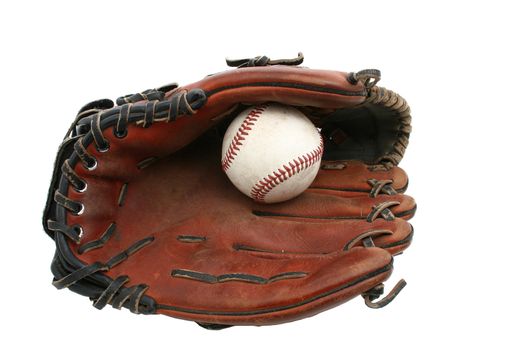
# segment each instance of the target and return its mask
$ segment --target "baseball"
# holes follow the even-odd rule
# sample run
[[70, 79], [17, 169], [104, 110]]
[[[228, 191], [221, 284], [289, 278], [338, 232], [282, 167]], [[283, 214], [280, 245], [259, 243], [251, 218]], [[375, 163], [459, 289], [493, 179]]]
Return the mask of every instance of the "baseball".
[[232, 121], [225, 134], [222, 146], [222, 168], [230, 180], [240, 191], [258, 202], [271, 203], [286, 201], [299, 195], [312, 183], [319, 169], [323, 152], [323, 141], [319, 132], [312, 122], [301, 112], [293, 107], [272, 103], [250, 107], [243, 111]]

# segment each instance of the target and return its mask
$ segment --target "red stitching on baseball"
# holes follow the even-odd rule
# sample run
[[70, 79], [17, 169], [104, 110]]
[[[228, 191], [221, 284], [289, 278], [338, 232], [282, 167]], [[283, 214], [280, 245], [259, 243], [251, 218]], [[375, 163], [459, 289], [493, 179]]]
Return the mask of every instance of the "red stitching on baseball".
[[268, 107], [267, 103], [259, 106], [254, 107], [246, 117], [233, 138], [227, 151], [222, 161], [222, 167], [223, 171], [228, 170], [237, 155], [237, 151], [240, 151], [239, 145], [240, 147], [244, 144], [240, 141], [244, 141], [246, 136], [248, 136], [249, 132], [253, 128], [251, 128], [262, 114], [262, 112]]
[[307, 153], [292, 160], [278, 169], [269, 174], [253, 186], [251, 190], [251, 196], [255, 201], [263, 202], [267, 194], [280, 184], [294, 175], [311, 166], [321, 159], [323, 152], [324, 146], [322, 137], [320, 135], [320, 143], [318, 147], [312, 151]]

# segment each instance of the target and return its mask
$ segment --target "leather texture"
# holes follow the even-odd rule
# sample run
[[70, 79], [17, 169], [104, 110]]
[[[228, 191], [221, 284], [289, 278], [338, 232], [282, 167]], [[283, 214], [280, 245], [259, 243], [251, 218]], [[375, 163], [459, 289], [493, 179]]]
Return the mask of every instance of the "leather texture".
[[[393, 256], [405, 250], [411, 243], [414, 228], [407, 221], [415, 214], [415, 200], [405, 194], [409, 177], [396, 164], [364, 161], [370, 158], [345, 157], [345, 139], [360, 131], [361, 119], [398, 118], [398, 112], [384, 113], [367, 106], [372, 90], [363, 81], [349, 82], [347, 73], [276, 65], [235, 69], [209, 76], [198, 82], [168, 91], [157, 100], [126, 103], [114, 107], [88, 108], [76, 119], [61, 148], [44, 217], [45, 229], [57, 243], [57, 254], [53, 262], [54, 284], [59, 288], [67, 287], [92, 299], [98, 308], [110, 303], [115, 307], [126, 307], [137, 313], [158, 313], [214, 326], [279, 324], [311, 316], [373, 289], [389, 278], [393, 267]], [[225, 128], [242, 106], [275, 101], [301, 108], [321, 129], [329, 124], [330, 133], [322, 136], [337, 149], [336, 159], [325, 160], [315, 180], [307, 191], [292, 200], [276, 204], [256, 203], [235, 189], [221, 169], [220, 159], [222, 136]], [[115, 124], [127, 120], [125, 137], [115, 135]], [[371, 132], [365, 125], [361, 133], [379, 138], [389, 131]], [[202, 91], [199, 104], [191, 101], [191, 91]], [[395, 147], [390, 140], [378, 153], [387, 154]], [[346, 142], [350, 154], [360, 153], [354, 142]], [[174, 105], [181, 110], [173, 121], [168, 119]], [[96, 166], [87, 167], [84, 153], [95, 160]], [[161, 101], [172, 101], [167, 112], [162, 111]], [[399, 131], [395, 129], [386, 139], [398, 138]], [[334, 128], [341, 132], [343, 142], [333, 135]], [[79, 190], [74, 187], [77, 181], [86, 185]], [[329, 122], [337, 113], [337, 123]], [[108, 147], [100, 149], [101, 139]], [[64, 161], [71, 169], [64, 172]], [[339, 111], [344, 111], [343, 123]]]

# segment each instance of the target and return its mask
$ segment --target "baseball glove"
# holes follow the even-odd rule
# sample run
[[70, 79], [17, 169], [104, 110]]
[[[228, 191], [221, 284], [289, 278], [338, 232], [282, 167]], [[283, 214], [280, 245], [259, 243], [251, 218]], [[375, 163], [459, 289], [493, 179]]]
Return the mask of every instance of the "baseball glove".
[[[157, 313], [194, 321], [207, 328], [218, 329], [233, 325], [270, 325], [301, 319], [338, 305], [361, 294], [369, 307], [378, 308], [390, 302], [406, 283], [402, 280], [382, 300], [383, 283], [392, 273], [394, 255], [401, 253], [411, 243], [413, 228], [407, 221], [414, 215], [416, 204], [412, 198], [404, 194], [408, 181], [406, 173], [397, 166], [407, 146], [410, 130], [410, 110], [405, 100], [392, 91], [376, 86], [381, 74], [376, 70], [366, 70], [355, 73], [298, 68], [304, 57], [300, 54], [296, 59], [271, 60], [264, 56], [242, 60], [227, 60], [228, 64], [239, 68], [212, 75], [182, 88], [174, 84], [118, 98], [115, 105], [107, 99], [92, 102], [81, 109], [68, 131], [58, 152], [43, 221], [45, 230], [56, 242], [56, 253], [52, 262], [53, 285], [59, 289], [66, 288], [90, 298], [98, 310], [109, 304], [116, 308], [126, 307], [135, 313], [150, 314]], [[321, 168], [310, 188], [294, 199], [278, 204], [259, 203], [243, 195], [230, 183], [221, 169], [221, 141], [228, 124], [241, 109], [267, 102], [296, 106], [322, 131], [324, 150]]]

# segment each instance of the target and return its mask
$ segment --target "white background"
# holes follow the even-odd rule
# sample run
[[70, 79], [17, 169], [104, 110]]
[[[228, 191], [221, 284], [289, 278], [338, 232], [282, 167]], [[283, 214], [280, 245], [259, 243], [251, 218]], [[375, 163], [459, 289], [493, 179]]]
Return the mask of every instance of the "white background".
[[[524, 348], [524, 212], [523, 147], [524, 13], [518, 2], [465, 2], [321, 1], [314, 2], [248, 1], [228, 3], [224, 1], [118, 2], [92, 1], [87, 2], [25, 1], [4, 1], [0, 12], [1, 60], [1, 226], [0, 349], [19, 349], [31, 347], [64, 349], [125, 348], [162, 349], [249, 349], [330, 348], [363, 349]], [[264, 54], [272, 58], [294, 57], [301, 50], [307, 67], [351, 71], [378, 67], [384, 76], [380, 84], [403, 95], [412, 106], [413, 134], [402, 167], [411, 175], [409, 192], [418, 202], [413, 246], [395, 261], [395, 272], [387, 284], [387, 289], [403, 276], [409, 284], [392, 304], [381, 310], [367, 309], [359, 298], [309, 319], [278, 326], [260, 327], [236, 327], [218, 332], [207, 331], [190, 322], [159, 316], [138, 316], [109, 307], [97, 312], [87, 299], [66, 290], [58, 291], [51, 285], [50, 265], [55, 244], [44, 233], [40, 222], [57, 147], [79, 108], [94, 99], [119, 96], [176, 81], [184, 85], [226, 68], [223, 57], [251, 57]]]

